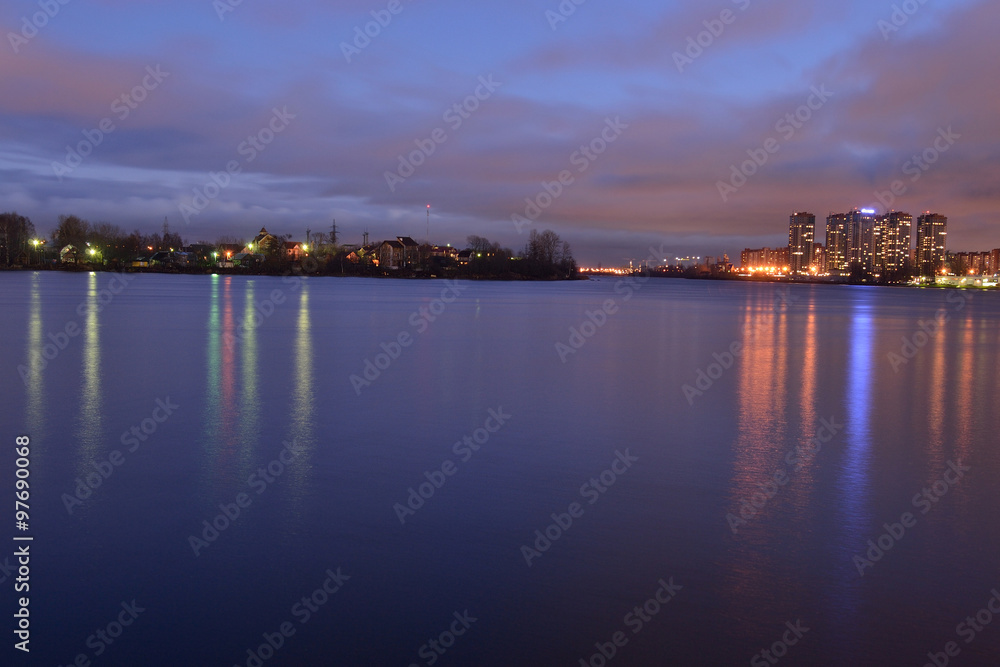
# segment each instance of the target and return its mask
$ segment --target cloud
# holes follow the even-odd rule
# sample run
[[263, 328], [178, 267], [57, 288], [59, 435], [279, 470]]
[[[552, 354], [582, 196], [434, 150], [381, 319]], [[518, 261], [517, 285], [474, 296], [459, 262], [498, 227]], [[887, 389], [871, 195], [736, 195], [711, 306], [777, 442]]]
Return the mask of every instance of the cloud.
[[[932, 145], [939, 128], [952, 127], [962, 138], [907, 188], [897, 207], [940, 210], [952, 217], [951, 244], [971, 248], [1000, 246], [989, 225], [996, 219], [1000, 130], [994, 118], [998, 95], [990, 84], [1000, 48], [991, 31], [1000, 10], [986, 1], [926, 9], [886, 41], [875, 23], [890, 7], [787, 2], [751, 3], [722, 37], [684, 75], [676, 71], [669, 55], [724, 8], [684, 2], [669, 10], [650, 2], [615, 11], [589, 2], [553, 33], [537, 3], [514, 3], [501, 12], [448, 3], [433, 7], [409, 3], [402, 21], [379, 37], [352, 66], [343, 60], [337, 45], [372, 8], [358, 2], [334, 11], [312, 4], [288, 10], [242, 6], [220, 25], [207, 3], [181, 4], [184, 21], [157, 26], [143, 47], [130, 38], [99, 48], [43, 35], [0, 69], [0, 121], [8, 134], [0, 162], [5, 178], [0, 192], [43, 227], [61, 213], [81, 213], [139, 225], [174, 215], [196, 187], [232, 160], [245, 160], [239, 146], [265, 128], [274, 107], [287, 108], [296, 118], [198, 218], [203, 232], [233, 233], [249, 223], [317, 229], [335, 215], [346, 227], [369, 227], [374, 235], [419, 234], [425, 204], [432, 201], [442, 242], [461, 243], [467, 234], [489, 230], [510, 246], [521, 242], [509, 218], [568, 168], [575, 182], [542, 213], [537, 226], [557, 228], [583, 258], [600, 259], [603, 242], [654, 237], [712, 246], [679, 248], [685, 254], [736, 254], [747, 239], [781, 239], [789, 211], [806, 208], [818, 214], [874, 202], [875, 192], [904, 177], [906, 162]], [[159, 64], [171, 75], [128, 115], [81, 166], [60, 183], [50, 167], [111, 112], [112, 102], [141, 82], [147, 66]], [[770, 137], [780, 138], [780, 150], [725, 202], [716, 185]], [[448, 138], [393, 192], [384, 177], [437, 128]], [[606, 119], [619, 117], [629, 128], [581, 173], [571, 156], [600, 135]], [[812, 87], [825, 85], [835, 94], [788, 138], [776, 129], [777, 122], [806, 103]], [[444, 114], [473, 93], [480, 76], [492, 75], [503, 84], [455, 129]], [[107, 1], [88, 13], [118, 9]], [[480, 47], [463, 51], [476, 34]]]

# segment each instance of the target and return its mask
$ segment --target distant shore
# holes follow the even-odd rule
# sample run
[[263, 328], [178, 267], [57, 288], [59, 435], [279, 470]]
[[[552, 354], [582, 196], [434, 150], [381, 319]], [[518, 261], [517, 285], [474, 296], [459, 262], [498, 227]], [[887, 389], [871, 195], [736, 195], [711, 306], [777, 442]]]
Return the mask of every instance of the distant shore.
[[308, 270], [298, 267], [280, 270], [268, 270], [266, 266], [254, 271], [233, 267], [118, 267], [82, 264], [21, 266], [1, 267], [0, 272], [46, 271], [72, 273], [88, 273], [92, 272], [167, 275], [190, 275], [261, 276], [282, 277], [292, 275], [310, 277], [427, 280], [455, 279], [490, 282], [561, 282], [602, 278], [623, 280], [641, 276], [660, 279], [675, 279], [751, 283], [885, 287], [924, 289], [973, 289], [981, 291], [999, 290], [999, 286], [986, 286], [930, 283], [916, 284], [897, 282], [852, 282], [846, 279], [819, 280], [784, 277], [717, 275], [697, 275], [682, 273], [635, 272], [630, 274], [607, 274], [582, 272], [572, 277], [536, 278], [519, 274], [499, 275], [480, 275], [451, 271], [435, 273], [425, 270], [414, 270], [402, 269], [390, 272], [348, 273]]
[[390, 271], [354, 272], [355, 273], [307, 269], [300, 266], [290, 268], [278, 268], [260, 267], [254, 271], [236, 267], [120, 267], [80, 263], [44, 265], [0, 267], [0, 272], [23, 272], [36, 271], [78, 273], [88, 273], [92, 272], [169, 275], [195, 275], [260, 276], [282, 277], [291, 275], [313, 277], [395, 279], [429, 280], [434, 279], [454, 279], [484, 281], [529, 282], [555, 282], [587, 280], [588, 276], [580, 274], [570, 277], [533, 277], [514, 273], [487, 275], [464, 272], [460, 270], [449, 270], [434, 272], [427, 270], [398, 269]]

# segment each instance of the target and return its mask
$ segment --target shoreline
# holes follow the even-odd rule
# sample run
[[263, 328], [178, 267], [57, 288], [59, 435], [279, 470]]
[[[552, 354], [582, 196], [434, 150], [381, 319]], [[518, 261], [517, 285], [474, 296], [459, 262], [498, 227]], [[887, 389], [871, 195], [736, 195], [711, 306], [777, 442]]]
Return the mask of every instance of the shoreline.
[[944, 285], [933, 283], [917, 285], [905, 283], [853, 282], [846, 280], [805, 280], [793, 278], [743, 277], [644, 274], [638, 271], [633, 274], [612, 275], [581, 273], [574, 277], [560, 278], [534, 278], [516, 274], [495, 276], [487, 275], [462, 275], [454, 270], [444, 274], [433, 274], [423, 271], [401, 271], [396, 275], [386, 273], [365, 275], [361, 274], [331, 273], [304, 270], [300, 267], [278, 271], [248, 271], [236, 268], [205, 267], [173, 268], [126, 267], [120, 270], [112, 267], [81, 264], [65, 266], [16, 266], [0, 268], [0, 273], [11, 272], [38, 272], [89, 273], [94, 272], [111, 273], [169, 275], [213, 275], [259, 277], [276, 277], [355, 278], [385, 280], [462, 280], [492, 282], [562, 282], [587, 281], [597, 278], [626, 280], [638, 276], [668, 280], [684, 280], [721, 282], [842, 286], [923, 289], [994, 291], [1000, 290], [1000, 286]]
[[309, 271], [300, 266], [270, 271], [265, 270], [251, 271], [235, 268], [213, 267], [164, 268], [130, 267], [117, 268], [84, 264], [75, 265], [45, 265], [1, 267], [0, 273], [13, 272], [108, 273], [171, 275], [226, 275], [254, 277], [310, 277], [414, 280], [457, 280], [515, 282], [569, 282], [590, 279], [581, 273], [574, 277], [558, 278], [532, 277], [514, 273], [497, 275], [465, 274], [459, 271], [450, 271], [439, 273], [416, 270], [400, 270], [395, 273], [375, 273], [361, 274], [326, 272], [317, 270]]

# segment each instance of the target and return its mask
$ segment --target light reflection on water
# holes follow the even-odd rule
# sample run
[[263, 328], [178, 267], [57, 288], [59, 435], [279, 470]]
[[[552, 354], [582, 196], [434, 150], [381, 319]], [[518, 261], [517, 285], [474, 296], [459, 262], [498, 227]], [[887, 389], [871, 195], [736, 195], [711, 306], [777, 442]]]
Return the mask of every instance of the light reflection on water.
[[[456, 664], [572, 664], [620, 627], [621, 611], [644, 601], [657, 578], [674, 576], [687, 587], [650, 629], [621, 649], [620, 664], [745, 664], [759, 648], [778, 639], [784, 622], [801, 617], [814, 628], [795, 654], [801, 664], [918, 664], [996, 584], [1000, 532], [993, 518], [1000, 478], [997, 294], [970, 294], [966, 309], [956, 311], [941, 292], [797, 286], [713, 285], [688, 281], [651, 281], [564, 364], [552, 348], [613, 293], [614, 281], [573, 284], [473, 284], [359, 397], [348, 378], [409, 325], [408, 316], [440, 294], [440, 282], [303, 279], [294, 290], [278, 278], [230, 276], [139, 276], [112, 303], [99, 307], [104, 275], [6, 275], [9, 322], [0, 332], [13, 360], [5, 400], [37, 436], [39, 497], [57, 499], [89, 463], [117, 446], [117, 435], [148, 416], [153, 400], [169, 395], [184, 407], [125, 462], [86, 513], [43, 517], [64, 545], [38, 555], [47, 577], [37, 594], [38, 617], [58, 617], [65, 632], [45, 649], [54, 663], [78, 652], [77, 640], [102, 622], [99, 611], [138, 595], [158, 609], [213, 609], [192, 636], [207, 663], [234, 664], [252, 641], [284, 616], [291, 601], [316, 588], [325, 568], [343, 565], [354, 583], [286, 646], [276, 664], [312, 664], [317, 656], [340, 655], [342, 664], [410, 664], [414, 651], [454, 609], [476, 608], [484, 630], [452, 657]], [[529, 570], [517, 549], [578, 495], [580, 484], [607, 466], [610, 452], [627, 446], [641, 460]], [[959, 456], [974, 469], [897, 548], [861, 579], [850, 560]], [[515, 417], [404, 526], [391, 508], [448, 457], [454, 441], [481, 424], [487, 408], [501, 406]], [[247, 478], [294, 439], [304, 450], [202, 556], [193, 557], [186, 538], [247, 487]], [[153, 658], [123, 640], [112, 657], [122, 664], [182, 664], [173, 623], [150, 624], [142, 645], [161, 649]], [[951, 321], [896, 373], [887, 357], [941, 306], [950, 309]], [[692, 406], [680, 388], [737, 341], [743, 352]], [[789, 480], [735, 535], [726, 521], [781, 468]], [[814, 437], [821, 418], [832, 418], [846, 427], [813, 458], [794, 471], [784, 457]], [[40, 348], [69, 319], [78, 319], [82, 333], [43, 371]], [[964, 652], [970, 664], [991, 654], [998, 641], [986, 633]], [[259, 307], [277, 288], [286, 298], [265, 317]], [[32, 371], [26, 384], [14, 375], [18, 364]]]
[[98, 275], [90, 272], [87, 276], [87, 290], [83, 308], [82, 344], [83, 348], [82, 383], [78, 423], [77, 437], [80, 447], [79, 473], [83, 476], [94, 471], [91, 464], [97, 462], [108, 448], [104, 438], [103, 423], [103, 407], [104, 399], [101, 380], [104, 370], [102, 364], [101, 327], [100, 316], [103, 305], [99, 303]]

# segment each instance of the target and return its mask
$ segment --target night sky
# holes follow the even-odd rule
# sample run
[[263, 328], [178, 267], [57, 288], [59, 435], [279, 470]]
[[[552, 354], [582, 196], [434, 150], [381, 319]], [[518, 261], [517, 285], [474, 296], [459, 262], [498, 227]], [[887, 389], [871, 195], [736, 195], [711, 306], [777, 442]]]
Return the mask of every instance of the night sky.
[[[17, 0], [0, 6], [0, 208], [30, 216], [41, 234], [49, 234], [61, 213], [157, 232], [164, 218], [190, 242], [232, 235], [250, 239], [260, 227], [304, 239], [306, 228], [325, 232], [336, 217], [343, 243], [407, 235], [424, 240], [427, 203], [432, 204], [431, 241], [463, 246], [466, 236], [477, 233], [519, 250], [531, 228], [554, 230], [570, 243], [580, 263], [622, 264], [663, 243], [678, 255], [737, 255], [744, 246], [786, 245], [788, 214], [798, 209], [824, 216], [856, 206], [886, 207], [875, 192], [903, 187], [892, 206], [915, 214], [930, 210], [948, 215], [950, 251], [1000, 248], [1000, 121], [996, 68], [1000, 60], [1000, 6], [991, 1], [873, 2], [722, 0], [715, 2], [570, 2], [509, 0], [501, 3], [382, 1], [323, 2], [72, 0], [45, 17], [37, 2]], [[767, 158], [740, 187], [720, 193], [719, 183], [754, 155]], [[527, 197], [546, 205], [531, 224], [514, 225], [511, 215], [525, 215]], [[88, 153], [78, 166], [66, 147]], [[933, 165], [912, 160], [926, 151]]]

